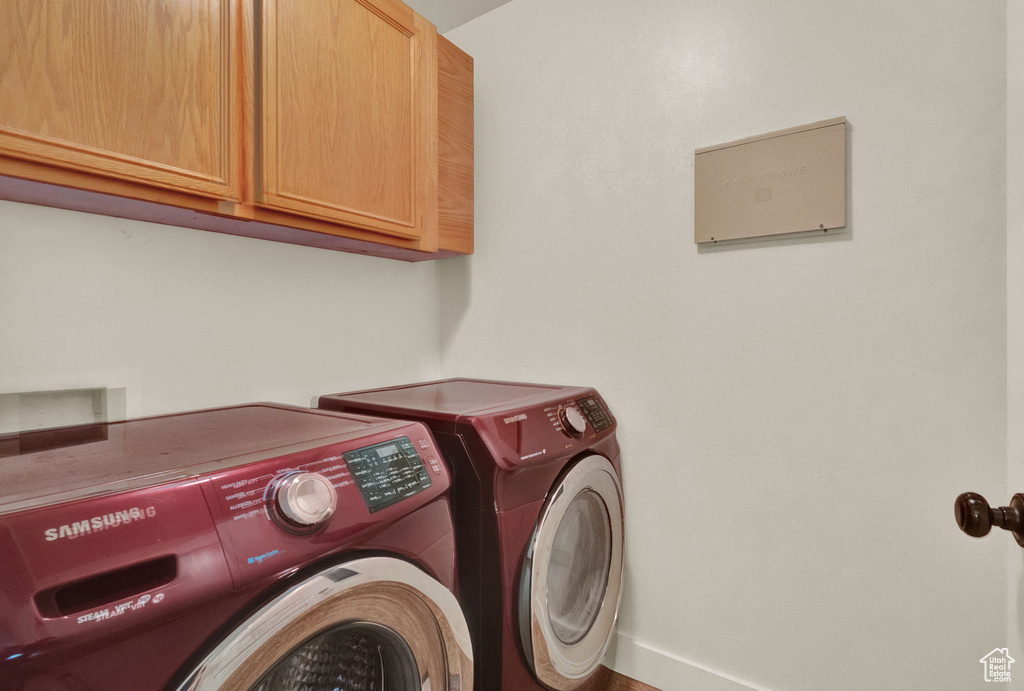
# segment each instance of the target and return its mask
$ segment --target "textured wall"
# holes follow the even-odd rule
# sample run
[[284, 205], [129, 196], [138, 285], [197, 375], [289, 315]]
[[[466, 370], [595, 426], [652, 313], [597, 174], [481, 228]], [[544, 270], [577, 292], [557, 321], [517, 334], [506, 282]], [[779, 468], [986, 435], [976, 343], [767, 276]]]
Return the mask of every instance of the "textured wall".
[[[759, 687], [778, 689], [967, 688], [982, 682], [979, 658], [1007, 640], [1005, 539], [971, 540], [955, 530], [953, 497], [969, 488], [1001, 498], [1006, 494], [1006, 36], [1004, 3], [750, 1], [515, 0], [448, 34], [476, 59], [477, 255], [441, 263], [442, 373], [596, 385], [620, 420], [629, 519], [627, 585], [613, 666], [665, 689]], [[693, 149], [841, 115], [849, 119], [849, 225], [843, 234], [700, 249], [693, 244]]]
[[[1024, 493], [1024, 139], [1019, 135], [1020, 123], [1024, 123], [1024, 3], [1012, 0], [1008, 3], [1007, 86], [1007, 227], [1008, 419], [1008, 491], [1003, 501], [1016, 492]], [[1024, 551], [1009, 541], [1009, 597], [1010, 635], [1008, 640], [1011, 654], [1024, 652]], [[1024, 689], [1024, 664], [1015, 673], [1014, 688]], [[1017, 654], [1018, 665], [1024, 663], [1024, 658]]]
[[262, 400], [308, 405], [315, 394], [386, 382], [435, 377], [438, 368], [437, 271], [431, 264], [412, 264], [0, 201], [0, 393], [86, 387], [127, 388], [127, 414], [135, 416]]

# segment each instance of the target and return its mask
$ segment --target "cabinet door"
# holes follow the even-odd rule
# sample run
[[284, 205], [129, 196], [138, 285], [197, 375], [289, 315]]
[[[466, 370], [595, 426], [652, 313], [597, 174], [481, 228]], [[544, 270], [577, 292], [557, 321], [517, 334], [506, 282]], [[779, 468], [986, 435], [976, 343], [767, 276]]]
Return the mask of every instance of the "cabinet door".
[[260, 94], [257, 103], [256, 203], [263, 206], [333, 221], [402, 238], [420, 239], [423, 250], [436, 248], [437, 208], [437, 29], [397, 0], [327, 0], [309, 1], [263, 0], [259, 7], [258, 56]]
[[[231, 0], [3, 0], [0, 6], [0, 155], [62, 168], [220, 199], [237, 199], [235, 174], [236, 137], [231, 137], [236, 93], [232, 59], [236, 44]], [[102, 190], [102, 177], [94, 187]]]

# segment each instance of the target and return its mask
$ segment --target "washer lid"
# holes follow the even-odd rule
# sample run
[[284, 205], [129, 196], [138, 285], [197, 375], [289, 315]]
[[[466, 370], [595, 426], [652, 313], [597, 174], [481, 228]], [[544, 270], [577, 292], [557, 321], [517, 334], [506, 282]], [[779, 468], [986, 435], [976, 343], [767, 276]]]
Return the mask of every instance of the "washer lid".
[[106, 493], [141, 488], [318, 446], [401, 426], [400, 422], [273, 404], [256, 404], [77, 427], [34, 431], [0, 436], [0, 486], [4, 489], [0, 504], [0, 514]]

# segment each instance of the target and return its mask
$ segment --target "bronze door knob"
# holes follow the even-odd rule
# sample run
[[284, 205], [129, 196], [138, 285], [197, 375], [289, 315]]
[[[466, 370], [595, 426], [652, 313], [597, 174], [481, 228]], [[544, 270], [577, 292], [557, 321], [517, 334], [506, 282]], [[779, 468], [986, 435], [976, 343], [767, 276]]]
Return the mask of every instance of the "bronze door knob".
[[984, 497], [974, 492], [966, 492], [957, 497], [954, 508], [956, 521], [961, 530], [973, 537], [982, 537], [988, 534], [993, 526], [1011, 531], [1019, 544], [1024, 547], [1024, 494], [1015, 494], [1009, 506], [992, 509]]

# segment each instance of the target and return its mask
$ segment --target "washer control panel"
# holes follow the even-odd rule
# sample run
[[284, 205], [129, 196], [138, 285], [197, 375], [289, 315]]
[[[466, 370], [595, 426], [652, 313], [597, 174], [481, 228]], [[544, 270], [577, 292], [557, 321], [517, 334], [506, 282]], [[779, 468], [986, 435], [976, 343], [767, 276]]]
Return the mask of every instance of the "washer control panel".
[[582, 436], [586, 430], [586, 420], [576, 407], [570, 407], [559, 408], [557, 415], [563, 430], [569, 435], [577, 438]]
[[367, 434], [346, 440], [317, 444], [267, 460], [244, 464], [216, 473], [202, 483], [236, 588], [271, 576], [324, 552], [326, 544], [334, 551], [352, 543], [441, 496], [451, 485], [450, 477], [429, 431], [420, 423], [386, 421], [381, 431], [369, 430]]
[[408, 436], [343, 453], [342, 456], [370, 512], [374, 513], [429, 488], [433, 484], [425, 466]]
[[607, 411], [599, 400], [594, 396], [579, 399], [576, 403], [579, 408], [589, 421], [594, 430], [599, 432], [605, 429], [611, 425], [612, 421]]

